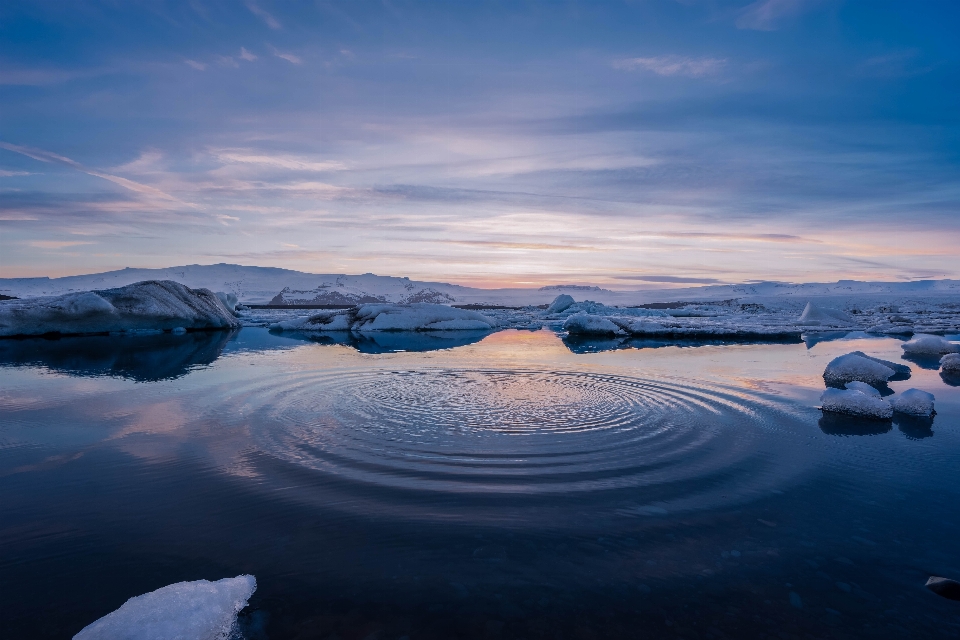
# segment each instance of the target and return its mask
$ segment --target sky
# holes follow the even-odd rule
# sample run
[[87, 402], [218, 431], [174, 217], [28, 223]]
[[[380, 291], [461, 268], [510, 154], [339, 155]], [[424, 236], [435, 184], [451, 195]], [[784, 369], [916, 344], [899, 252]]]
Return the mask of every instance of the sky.
[[376, 273], [486, 287], [597, 284], [616, 289], [755, 281], [909, 280], [960, 276], [960, 3], [825, 0], [552, 2], [269, 1], [27, 2], [0, 3], [0, 277], [61, 276], [124, 268], [226, 263], [282, 267], [320, 273]]

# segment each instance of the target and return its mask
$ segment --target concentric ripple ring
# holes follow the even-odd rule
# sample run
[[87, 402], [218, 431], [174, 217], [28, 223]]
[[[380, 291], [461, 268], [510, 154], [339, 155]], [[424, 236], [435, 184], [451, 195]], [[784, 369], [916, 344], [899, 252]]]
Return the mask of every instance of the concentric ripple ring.
[[771, 482], [769, 458], [758, 444], [784, 418], [768, 400], [736, 388], [696, 381], [645, 378], [590, 371], [552, 371], [517, 369], [430, 368], [413, 370], [346, 370], [307, 372], [247, 395], [245, 412], [259, 448], [274, 458], [346, 482], [404, 491], [494, 495], [564, 495], [655, 488], [663, 499], [689, 498], [698, 493], [745, 489], [751, 492]]

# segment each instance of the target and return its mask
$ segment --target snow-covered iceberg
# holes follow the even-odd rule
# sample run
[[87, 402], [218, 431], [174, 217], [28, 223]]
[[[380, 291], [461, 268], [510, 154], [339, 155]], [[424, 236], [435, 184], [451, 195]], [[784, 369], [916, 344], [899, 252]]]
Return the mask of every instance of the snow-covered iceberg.
[[563, 312], [575, 303], [573, 297], [567, 294], [559, 294], [547, 308], [545, 311], [546, 314], [555, 314]]
[[872, 386], [885, 385], [897, 372], [894, 367], [886, 366], [895, 364], [871, 358], [859, 352], [853, 352], [833, 359], [826, 367], [823, 374], [824, 382], [830, 386], [842, 386], [849, 382], [858, 381]]
[[893, 410], [900, 413], [916, 416], [927, 417], [933, 415], [935, 398], [933, 394], [916, 389], [908, 389], [898, 396], [893, 403]]
[[206, 289], [191, 289], [173, 281], [146, 281], [118, 288], [68, 294], [52, 297], [19, 299], [0, 302], [0, 336], [39, 335], [53, 333], [69, 335], [121, 332], [155, 332], [190, 329], [223, 329], [239, 326], [239, 321], [214, 293]]
[[946, 355], [945, 355], [940, 359], [941, 371], [942, 373], [960, 375], [960, 353], [951, 353]]
[[852, 416], [881, 419], [890, 419], [893, 415], [893, 408], [890, 403], [879, 397], [879, 393], [865, 393], [858, 389], [844, 389], [828, 388], [822, 394], [820, 399], [822, 411], [834, 412]]
[[234, 629], [238, 612], [244, 608], [256, 588], [256, 579], [249, 574], [212, 582], [205, 580], [175, 583], [146, 594], [131, 598], [118, 609], [92, 623], [75, 635], [73, 640], [227, 640]]
[[822, 307], [815, 305], [811, 302], [808, 302], [797, 323], [804, 326], [843, 326], [853, 324], [854, 320], [851, 316], [840, 310]]
[[424, 303], [408, 304], [369, 304], [351, 309], [321, 312], [312, 316], [271, 324], [270, 329], [277, 331], [352, 331], [361, 332], [384, 331], [411, 331], [490, 330], [497, 327], [496, 321], [477, 312], [438, 304]]
[[944, 354], [960, 352], [960, 344], [949, 341], [939, 335], [917, 334], [910, 340], [901, 345], [905, 354], [920, 356], [940, 356]]

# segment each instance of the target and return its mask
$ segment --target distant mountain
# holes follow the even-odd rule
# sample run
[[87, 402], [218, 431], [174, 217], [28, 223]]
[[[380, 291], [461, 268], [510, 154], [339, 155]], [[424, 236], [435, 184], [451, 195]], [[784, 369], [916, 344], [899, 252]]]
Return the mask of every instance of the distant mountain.
[[0, 295], [30, 297], [117, 287], [145, 280], [173, 280], [193, 288], [201, 287], [235, 294], [241, 302], [249, 304], [353, 304], [369, 302], [420, 302], [474, 304], [535, 305], [548, 303], [561, 293], [569, 293], [579, 301], [587, 299], [610, 305], [630, 305], [664, 301], [712, 301], [738, 299], [743, 300], [777, 298], [789, 307], [815, 297], [849, 297], [887, 295], [910, 297], [960, 295], [960, 280], [930, 280], [906, 282], [869, 282], [842, 280], [835, 283], [810, 283], [800, 284], [771, 282], [635, 291], [613, 291], [589, 285], [553, 285], [536, 289], [480, 289], [439, 282], [415, 281], [408, 278], [376, 275], [314, 274], [280, 268], [216, 264], [212, 265], [191, 265], [158, 269], [126, 269], [102, 273], [58, 278], [0, 278]]

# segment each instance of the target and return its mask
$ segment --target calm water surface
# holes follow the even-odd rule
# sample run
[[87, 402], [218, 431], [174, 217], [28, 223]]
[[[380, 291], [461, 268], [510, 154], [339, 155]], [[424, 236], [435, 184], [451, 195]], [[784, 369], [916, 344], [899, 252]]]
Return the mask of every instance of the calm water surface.
[[891, 383], [893, 392], [916, 386], [937, 395], [937, 414], [932, 421], [869, 422], [824, 418], [817, 408], [824, 366], [832, 357], [855, 350], [900, 361], [899, 340], [852, 335], [815, 343], [688, 346], [608, 341], [563, 341], [550, 331], [365, 338], [329, 336], [319, 343], [247, 328], [235, 334], [0, 341], [0, 637], [67, 638], [133, 596], [179, 581], [255, 574], [260, 585], [242, 619], [247, 638], [761, 638], [958, 637], [960, 605], [924, 590], [928, 575], [960, 576], [960, 389], [925, 362], [913, 363], [911, 380]]

